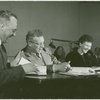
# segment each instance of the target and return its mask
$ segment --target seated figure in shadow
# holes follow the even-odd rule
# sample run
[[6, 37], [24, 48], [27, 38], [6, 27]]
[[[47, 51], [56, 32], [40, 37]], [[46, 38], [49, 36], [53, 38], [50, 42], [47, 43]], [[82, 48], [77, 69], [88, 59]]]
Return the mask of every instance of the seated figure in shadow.
[[70, 61], [71, 63], [70, 62], [71, 66], [78, 67], [91, 67], [96, 65], [96, 63], [95, 59], [93, 55], [93, 53], [91, 49], [93, 41], [93, 39], [90, 35], [86, 34], [85, 34], [81, 36], [78, 41], [78, 47], [77, 48], [75, 47], [72, 51], [68, 53], [66, 57], [66, 61]]
[[43, 69], [43, 65], [45, 69], [45, 65], [46, 66], [47, 72], [55, 72], [62, 71], [66, 71], [67, 68], [71, 69], [70, 68], [70, 67], [69, 63], [65, 62], [63, 63], [59, 63], [56, 61], [55, 63], [54, 59], [55, 61], [55, 57], [52, 57], [51, 53], [48, 51], [44, 45], [44, 40], [45, 42], [42, 32], [38, 29], [34, 29], [36, 30], [29, 31], [26, 36], [26, 43], [27, 43], [26, 47], [25, 47], [20, 51], [19, 52], [12, 63], [10, 63], [14, 66], [16, 66], [19, 62], [22, 57], [26, 59], [32, 63], [33, 65], [34, 71], [37, 75], [38, 74], [41, 72], [39, 71]]
[[96, 60], [96, 66], [100, 66], [100, 48], [98, 47], [96, 47], [94, 51], [94, 57]]
[[54, 52], [54, 55], [57, 59], [58, 60], [61, 62], [65, 62], [65, 52], [63, 47], [62, 46], [58, 46]]

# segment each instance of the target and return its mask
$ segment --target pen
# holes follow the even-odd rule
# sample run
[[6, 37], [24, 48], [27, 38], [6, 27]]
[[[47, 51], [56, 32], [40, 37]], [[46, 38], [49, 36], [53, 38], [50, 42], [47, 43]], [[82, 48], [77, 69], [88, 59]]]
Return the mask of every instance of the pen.
[[66, 68], [66, 72], [73, 69], [71, 67], [70, 65], [71, 61], [68, 61], [67, 64], [68, 65], [64, 68]]

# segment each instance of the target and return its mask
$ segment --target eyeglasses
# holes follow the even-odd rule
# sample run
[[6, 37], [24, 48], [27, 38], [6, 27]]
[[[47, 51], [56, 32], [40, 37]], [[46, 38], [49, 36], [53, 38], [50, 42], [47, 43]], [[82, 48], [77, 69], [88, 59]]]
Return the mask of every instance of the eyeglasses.
[[12, 29], [12, 31], [14, 34], [17, 30], [18, 29]]
[[31, 41], [31, 43], [33, 43], [39, 46], [44, 46], [44, 43], [38, 43]]

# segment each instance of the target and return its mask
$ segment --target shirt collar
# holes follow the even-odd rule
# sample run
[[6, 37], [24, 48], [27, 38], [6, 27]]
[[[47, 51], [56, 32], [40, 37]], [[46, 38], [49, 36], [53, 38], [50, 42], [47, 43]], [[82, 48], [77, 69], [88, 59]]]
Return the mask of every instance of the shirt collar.
[[37, 57], [41, 58], [41, 53], [31, 52], [30, 48], [26, 47], [26, 50], [24, 51], [26, 56], [29, 57], [33, 55], [37, 56]]
[[2, 43], [1, 39], [0, 38], [0, 47]]

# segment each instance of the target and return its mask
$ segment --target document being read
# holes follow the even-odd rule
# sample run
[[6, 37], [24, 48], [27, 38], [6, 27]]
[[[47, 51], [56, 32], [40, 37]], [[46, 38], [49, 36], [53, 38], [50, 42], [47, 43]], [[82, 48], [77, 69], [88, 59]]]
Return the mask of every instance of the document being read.
[[82, 76], [89, 75], [94, 75], [96, 74], [89, 71], [91, 69], [88, 67], [72, 67], [72, 70], [70, 70], [67, 72], [60, 72], [60, 74], [69, 75], [77, 76], [80, 75], [84, 75]]
[[[34, 71], [27, 73], [27, 75], [47, 75], [47, 73], [46, 73], [46, 66], [35, 66], [37, 70], [34, 69]], [[18, 64], [20, 65], [28, 64], [31, 63], [31, 62], [23, 57], [22, 56]], [[38, 71], [37, 71], [38, 70]]]
[[21, 65], [27, 64], [30, 63], [32, 63], [26, 59], [22, 57], [21, 58], [18, 64]]

